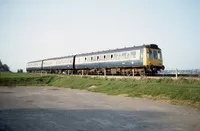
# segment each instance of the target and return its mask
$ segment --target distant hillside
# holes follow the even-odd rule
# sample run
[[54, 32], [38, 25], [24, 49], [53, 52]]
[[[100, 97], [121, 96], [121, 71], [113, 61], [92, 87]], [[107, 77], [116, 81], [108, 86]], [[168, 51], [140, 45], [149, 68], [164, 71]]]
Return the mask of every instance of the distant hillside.
[[10, 70], [7, 64], [3, 64], [0, 59], [0, 72], [10, 72]]

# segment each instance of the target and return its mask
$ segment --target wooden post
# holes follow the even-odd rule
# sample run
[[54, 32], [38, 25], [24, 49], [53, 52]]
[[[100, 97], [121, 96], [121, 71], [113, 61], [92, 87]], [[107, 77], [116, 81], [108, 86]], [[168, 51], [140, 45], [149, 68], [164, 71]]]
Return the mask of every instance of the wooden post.
[[176, 79], [178, 79], [178, 70], [176, 68]]
[[134, 69], [132, 69], [133, 77], [135, 76], [134, 73]]

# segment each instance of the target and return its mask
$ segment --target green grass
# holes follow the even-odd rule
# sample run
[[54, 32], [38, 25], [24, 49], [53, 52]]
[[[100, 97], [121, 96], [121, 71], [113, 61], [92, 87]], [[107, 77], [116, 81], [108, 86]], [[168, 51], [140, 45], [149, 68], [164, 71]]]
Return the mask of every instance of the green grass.
[[0, 76], [0, 86], [16, 86], [18, 85], [25, 86], [42, 85], [47, 85], [52, 82], [53, 79], [55, 79], [55, 75], [36, 74], [22, 73], [1, 73]]
[[[21, 77], [19, 78], [24, 77], [39, 77], [42, 75], [38, 73], [39, 74], [35, 73], [7, 73], [1, 72], [0, 74], [0, 78], [17, 78]], [[43, 73], [43, 75], [44, 75], [44, 74]]]
[[68, 88], [89, 90], [89, 91], [105, 93], [111, 95], [126, 94], [131, 97], [145, 97], [157, 99], [161, 99], [175, 101], [178, 103], [186, 104], [200, 109], [200, 80], [190, 79], [184, 79], [182, 78], [177, 80], [167, 79], [149, 79], [141, 78], [140, 80], [130, 79], [115, 79], [103, 78], [93, 77], [95, 78], [84, 76], [83, 77], [77, 76], [70, 76], [64, 75], [60, 76], [54, 75], [47, 75], [35, 74], [21, 73], [23, 74], [17, 73], [2, 73], [0, 76], [0, 86], [13, 86], [22, 85], [27, 86], [34, 85], [42, 85], [55, 86]]

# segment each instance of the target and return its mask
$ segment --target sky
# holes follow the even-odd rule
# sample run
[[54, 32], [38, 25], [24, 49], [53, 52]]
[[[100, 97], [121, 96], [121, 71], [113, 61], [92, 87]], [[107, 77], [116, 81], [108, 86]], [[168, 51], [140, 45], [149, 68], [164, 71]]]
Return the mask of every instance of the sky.
[[17, 69], [26, 69], [26, 63], [30, 61], [39, 60], [47, 58], [71, 55], [111, 49], [128, 47], [154, 43], [158, 45], [162, 50], [163, 54], [163, 61], [166, 69], [200, 69], [200, 0], [0, 0], [0, 59], [10, 67], [11, 71], [17, 71]]

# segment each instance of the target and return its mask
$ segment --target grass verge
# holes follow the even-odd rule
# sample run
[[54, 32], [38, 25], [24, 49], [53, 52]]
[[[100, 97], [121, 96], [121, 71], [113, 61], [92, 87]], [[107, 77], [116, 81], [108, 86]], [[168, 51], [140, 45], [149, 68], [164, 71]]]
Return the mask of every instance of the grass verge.
[[39, 74], [30, 74], [26, 73], [20, 74], [14, 73], [2, 73], [0, 76], [0, 86], [16, 86], [20, 85], [27, 86], [46, 86], [44, 85], [63, 87], [77, 89], [83, 89], [95, 92], [99, 92], [104, 93], [111, 95], [116, 95], [125, 94], [131, 97], [142, 97], [159, 100], [163, 100], [177, 104], [187, 105], [195, 108], [200, 109], [200, 81], [193, 79], [184, 79], [182, 78], [177, 80], [173, 80], [169, 78], [167, 79], [147, 79], [143, 78], [139, 80], [131, 79], [133, 78], [127, 79], [102, 78], [94, 77], [95, 78], [84, 76], [83, 77], [77, 76], [62, 76], [62, 77], [55, 75], [48, 75], [42, 76]]

